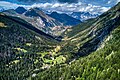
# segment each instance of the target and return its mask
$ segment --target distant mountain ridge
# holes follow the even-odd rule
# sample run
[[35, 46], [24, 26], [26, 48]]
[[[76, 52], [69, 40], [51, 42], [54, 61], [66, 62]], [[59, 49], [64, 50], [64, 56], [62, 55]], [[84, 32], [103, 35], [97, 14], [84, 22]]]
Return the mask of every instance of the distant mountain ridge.
[[72, 14], [68, 14], [71, 16], [82, 21], [84, 21], [91, 18], [96, 18], [96, 17], [100, 15], [98, 14], [92, 14], [88, 12], [73, 12]]
[[68, 14], [57, 14], [59, 13], [55, 14], [57, 13], [54, 14], [54, 12], [49, 15], [44, 12], [39, 8], [32, 8], [28, 10], [27, 10], [23, 7], [19, 7], [14, 10], [12, 9], [3, 11], [3, 13], [8, 14], [6, 15], [17, 16], [23, 19], [31, 24], [36, 27], [36, 28], [41, 30], [48, 34], [55, 35], [60, 35], [67, 27], [76, 25], [80, 23], [81, 23], [81, 21], [72, 17], [67, 15]]
[[[27, 10], [23, 7], [18, 7], [18, 8], [14, 10], [15, 9], [6, 10], [2, 12], [8, 15], [18, 17], [23, 19], [31, 24], [38, 29], [39, 29], [43, 31], [48, 34], [55, 35], [57, 35], [54, 31], [61, 31], [63, 28], [64, 30], [63, 24], [62, 23], [47, 15], [41, 10], [40, 10], [37, 8], [32, 8], [28, 10]], [[53, 31], [54, 26], [55, 28]]]
[[70, 25], [74, 26], [80, 24], [81, 22], [81, 21], [66, 14], [60, 14], [56, 12], [52, 12], [49, 16], [53, 17], [54, 18], [59, 21], [65, 25]]

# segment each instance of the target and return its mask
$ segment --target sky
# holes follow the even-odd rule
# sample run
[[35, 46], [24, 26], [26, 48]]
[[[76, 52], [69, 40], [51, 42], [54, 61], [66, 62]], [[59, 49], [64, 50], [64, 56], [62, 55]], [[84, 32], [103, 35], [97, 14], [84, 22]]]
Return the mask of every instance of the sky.
[[0, 8], [9, 9], [14, 9], [18, 7], [18, 6], [22, 6], [28, 9], [34, 7], [38, 7], [44, 10], [50, 11], [65, 12], [89, 12], [95, 14], [102, 13], [106, 11], [110, 8], [115, 5], [119, 2], [120, 2], [120, 0], [0, 0]]

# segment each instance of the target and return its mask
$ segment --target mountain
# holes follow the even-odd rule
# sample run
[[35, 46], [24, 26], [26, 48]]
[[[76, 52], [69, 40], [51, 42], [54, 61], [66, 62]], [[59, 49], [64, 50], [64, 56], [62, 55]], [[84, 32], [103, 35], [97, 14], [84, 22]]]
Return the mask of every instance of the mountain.
[[1, 5], [0, 8], [0, 12], [4, 11], [4, 9]]
[[[5, 79], [5, 80], [9, 78], [10, 79], [25, 79], [25, 75], [26, 77], [34, 72], [35, 68], [41, 68], [42, 70], [42, 66], [44, 67], [43, 63], [44, 64], [49, 64], [42, 58], [45, 56], [49, 56], [49, 53], [52, 49], [54, 52], [54, 49], [56, 46], [58, 42], [55, 38], [50, 35], [47, 34], [41, 31], [34, 27], [30, 24], [24, 20], [17, 17], [8, 16], [2, 13], [0, 13], [0, 66], [0, 79]], [[8, 77], [3, 77], [7, 75], [10, 74]], [[11, 70], [13, 71], [11, 74]], [[16, 73], [16, 78], [15, 76]]]
[[19, 7], [15, 9], [16, 12], [20, 14], [22, 14], [27, 11], [24, 7]]
[[[0, 66], [0, 79], [3, 80], [8, 80], [6, 79], [15, 80], [68, 80], [107, 80], [105, 79], [114, 80], [119, 80], [120, 78], [119, 76], [120, 72], [120, 46], [120, 12], [120, 3], [117, 4], [117, 5], [113, 7], [109, 10], [98, 17], [87, 20], [73, 27], [69, 27], [66, 31], [61, 34], [62, 38], [62, 41], [60, 41], [55, 37], [45, 33], [40, 30], [26, 21], [17, 16], [13, 16], [7, 15], [3, 13], [0, 13]], [[38, 14], [39, 16], [39, 12], [34, 14]], [[32, 18], [30, 15], [28, 16]]]
[[113, 80], [118, 80], [120, 79], [119, 74], [119, 68], [120, 62], [119, 64], [120, 58], [119, 59], [120, 55], [120, 47], [119, 49], [120, 43], [119, 44], [120, 39], [120, 26], [118, 27], [114, 30], [112, 32], [105, 40], [101, 46], [102, 47], [98, 50], [89, 55], [84, 57], [80, 57], [79, 59], [75, 60], [74, 60], [68, 64], [64, 65], [59, 65], [52, 67], [51, 68], [46, 70], [42, 72], [41, 72], [34, 77], [34, 76], [29, 78], [33, 79], [44, 80], [44, 79], [55, 80], [61, 79], [66, 80], [70, 79], [72, 80], [76, 79], [77, 80], [91, 80], [89, 79], [98, 80], [104, 80], [108, 79]]
[[10, 15], [13, 16], [11, 15], [15, 16], [19, 14], [13, 9], [8, 9], [10, 10], [5, 10], [1, 12], [8, 15]]
[[69, 15], [71, 16], [82, 21], [84, 21], [91, 18], [94, 18], [100, 15], [98, 14], [92, 14], [88, 12], [74, 12], [71, 14]]
[[60, 14], [56, 12], [52, 12], [49, 16], [50, 16], [62, 23], [64, 24], [62, 25], [70, 25], [68, 26], [79, 25], [77, 24], [81, 23], [81, 21], [70, 16], [66, 14]]
[[[67, 40], [68, 41], [68, 45], [66, 46], [71, 45], [70, 47], [73, 52], [75, 53], [76, 51], [77, 55], [82, 56], [87, 55], [92, 52], [97, 50], [97, 49], [100, 45], [102, 41], [103, 43], [104, 38], [109, 35], [112, 30], [119, 26], [120, 20], [118, 19], [120, 19], [119, 15], [120, 17], [119, 8], [119, 3], [117, 6], [113, 7], [113, 8], [106, 12], [94, 19], [90, 19], [86, 21], [85, 21], [79, 25], [75, 27], [73, 27], [65, 32], [64, 37], [66, 38], [63, 40]], [[118, 10], [116, 10], [116, 7], [117, 7]], [[115, 11], [114, 9], [115, 7]]]
[[50, 27], [59, 26], [61, 25], [61, 23], [57, 21], [53, 18], [45, 14], [43, 11], [39, 10], [39, 8], [35, 8], [28, 10], [25, 14], [25, 16], [34, 17], [40, 17], [44, 23], [46, 27]]
[[[67, 64], [59, 65], [57, 65], [37, 74], [36, 77], [29, 77], [32, 79], [45, 80], [43, 79], [56, 80], [60, 80], [58, 79], [65, 80], [92, 80], [90, 79], [97, 80], [107, 80], [105, 79], [114, 80], [118, 80], [120, 79], [119, 74], [119, 68], [120, 62], [119, 64], [120, 58], [120, 41], [120, 18], [120, 3], [117, 4], [117, 5], [108, 11], [104, 13], [98, 17], [97, 18], [88, 20], [75, 27], [73, 27], [69, 29], [65, 32], [66, 36], [65, 35], [64, 41], [65, 41], [62, 46], [67, 46], [62, 48], [62, 49], [65, 55], [66, 50], [68, 54], [76, 54], [76, 58], [75, 55], [70, 57], [74, 58], [72, 61]], [[80, 56], [84, 56], [85, 57], [80, 57]]]
[[[0, 30], [1, 36], [1, 41], [5, 41], [3, 40], [7, 41], [5, 43], [10, 45], [7, 46], [10, 47], [12, 50], [12, 47], [15, 47], [13, 48], [18, 47], [16, 46], [17, 44], [19, 48], [20, 47], [26, 46], [25, 45], [25, 43], [30, 42], [34, 44], [36, 44], [36, 42], [39, 43], [42, 43], [39, 46], [43, 44], [44, 46], [46, 43], [44, 44], [44, 40], [45, 42], [49, 41], [53, 40], [51, 41], [56, 41], [56, 39], [52, 36], [45, 33], [39, 30], [30, 24], [23, 20], [19, 18], [5, 15], [6, 14], [0, 14], [0, 26], [1, 30], [0, 28], [1, 32]], [[37, 37], [41, 40], [39, 41], [37, 42], [37, 41], [36, 37]], [[1, 48], [2, 46], [5, 47], [4, 43], [2, 43], [1, 44]], [[9, 39], [6, 39], [6, 37], [7, 35]], [[35, 40], [31, 40], [30, 37], [34, 39]], [[12, 23], [14, 24], [11, 24]]]
[[64, 31], [64, 25], [60, 22], [53, 18], [47, 15], [41, 10], [38, 8], [33, 8], [31, 9], [26, 12], [25, 11], [25, 16], [30, 17], [31, 17], [36, 20], [33, 21], [36, 21], [31, 23], [38, 28], [43, 28], [43, 30], [44, 32], [49, 33], [53, 35], [57, 35], [56, 30], [58, 32], [59, 30], [60, 34], [63, 29]]
[[[50, 34], [56, 36], [60, 35], [61, 33], [65, 31], [65, 29], [69, 27], [70, 26], [74, 26], [80, 24], [81, 22], [82, 21], [79, 21], [84, 19], [85, 20], [89, 18], [92, 18], [99, 15], [93, 15], [89, 13], [81, 12], [73, 12], [70, 16], [66, 14], [60, 14], [56, 12], [52, 12], [51, 14], [47, 14], [42, 10], [39, 8], [32, 8], [28, 10], [27, 10], [23, 7], [19, 7], [15, 9], [16, 10], [11, 9], [3, 11], [6, 14], [12, 16], [17, 16], [25, 20], [34, 26], [38, 29], [39, 29], [48, 34]], [[80, 20], [78, 20], [79, 18]], [[74, 17], [76, 18], [73, 18]]]
[[34, 8], [29, 10], [25, 13], [25, 16], [34, 17], [40, 17], [47, 28], [48, 27], [61, 26], [61, 23], [57, 21], [51, 17], [47, 15], [42, 11], [38, 8]]
[[65, 29], [62, 23], [47, 15], [41, 10], [38, 8], [32, 8], [26, 11], [23, 7], [19, 7], [15, 10], [11, 9], [3, 11], [3, 13], [4, 13], [11, 16], [15, 16], [19, 17], [23, 19], [34, 26], [35, 27], [40, 30], [41, 30], [46, 33], [49, 34], [56, 36], [56, 35], [60, 35]]

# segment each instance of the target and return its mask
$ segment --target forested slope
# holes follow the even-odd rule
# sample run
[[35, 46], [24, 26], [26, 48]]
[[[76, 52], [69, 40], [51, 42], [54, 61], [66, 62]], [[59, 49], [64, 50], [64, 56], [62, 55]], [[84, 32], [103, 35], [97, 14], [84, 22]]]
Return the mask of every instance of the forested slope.
[[118, 4], [106, 12], [96, 18], [92, 19], [90, 19], [74, 27], [68, 29], [62, 34], [63, 38], [60, 43], [57, 38], [56, 38], [41, 31], [33, 27], [33, 26], [26, 22], [22, 19], [5, 15], [1, 13], [0, 16], [0, 70], [0, 80], [24, 80], [28, 79], [37, 80], [119, 80], [120, 78], [120, 24], [120, 3], [118, 3]]

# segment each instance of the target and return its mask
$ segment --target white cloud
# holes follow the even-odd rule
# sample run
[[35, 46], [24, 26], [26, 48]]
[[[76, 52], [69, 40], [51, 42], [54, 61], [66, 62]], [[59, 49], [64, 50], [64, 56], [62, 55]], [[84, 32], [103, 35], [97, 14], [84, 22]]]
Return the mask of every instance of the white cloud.
[[118, 3], [119, 1], [120, 3], [120, 0], [79, 0], [80, 2], [90, 4], [100, 6], [106, 6], [111, 7]]
[[27, 7], [24, 5], [19, 5], [15, 3], [12, 3], [4, 1], [0, 1], [0, 7], [3, 7], [5, 9], [14, 9], [18, 7], [19, 6]]
[[109, 8], [110, 7], [106, 7], [96, 6], [91, 4], [81, 3], [82, 2], [69, 4], [67, 3], [37, 3], [39, 4], [36, 3], [32, 5], [19, 5], [15, 3], [6, 2], [4, 1], [0, 1], [0, 6], [4, 8], [5, 9], [14, 9], [18, 7], [18, 6], [22, 6], [28, 8], [28, 9], [33, 7], [37, 7], [41, 8], [45, 10], [63, 12], [74, 12], [72, 11], [77, 12], [82, 11], [87, 12], [89, 12], [94, 13], [92, 12], [97, 13], [102, 13], [108, 10]]
[[106, 3], [109, 4], [118, 4], [116, 3], [120, 2], [120, 0], [110, 0]]
[[108, 10], [110, 8], [108, 7], [104, 7], [92, 5], [91, 4], [79, 3], [75, 4], [77, 3], [67, 4], [69, 3], [46, 3], [42, 4], [44, 3], [40, 3], [38, 4], [34, 4], [31, 6], [29, 7], [37, 7], [47, 10], [57, 11], [62, 12], [74, 12], [72, 11], [77, 12], [82, 11], [87, 12], [91, 12], [102, 13]]
[[0, 6], [6, 9], [7, 9], [11, 8], [9, 9], [17, 7], [19, 5], [11, 3], [10, 2], [0, 1]]

